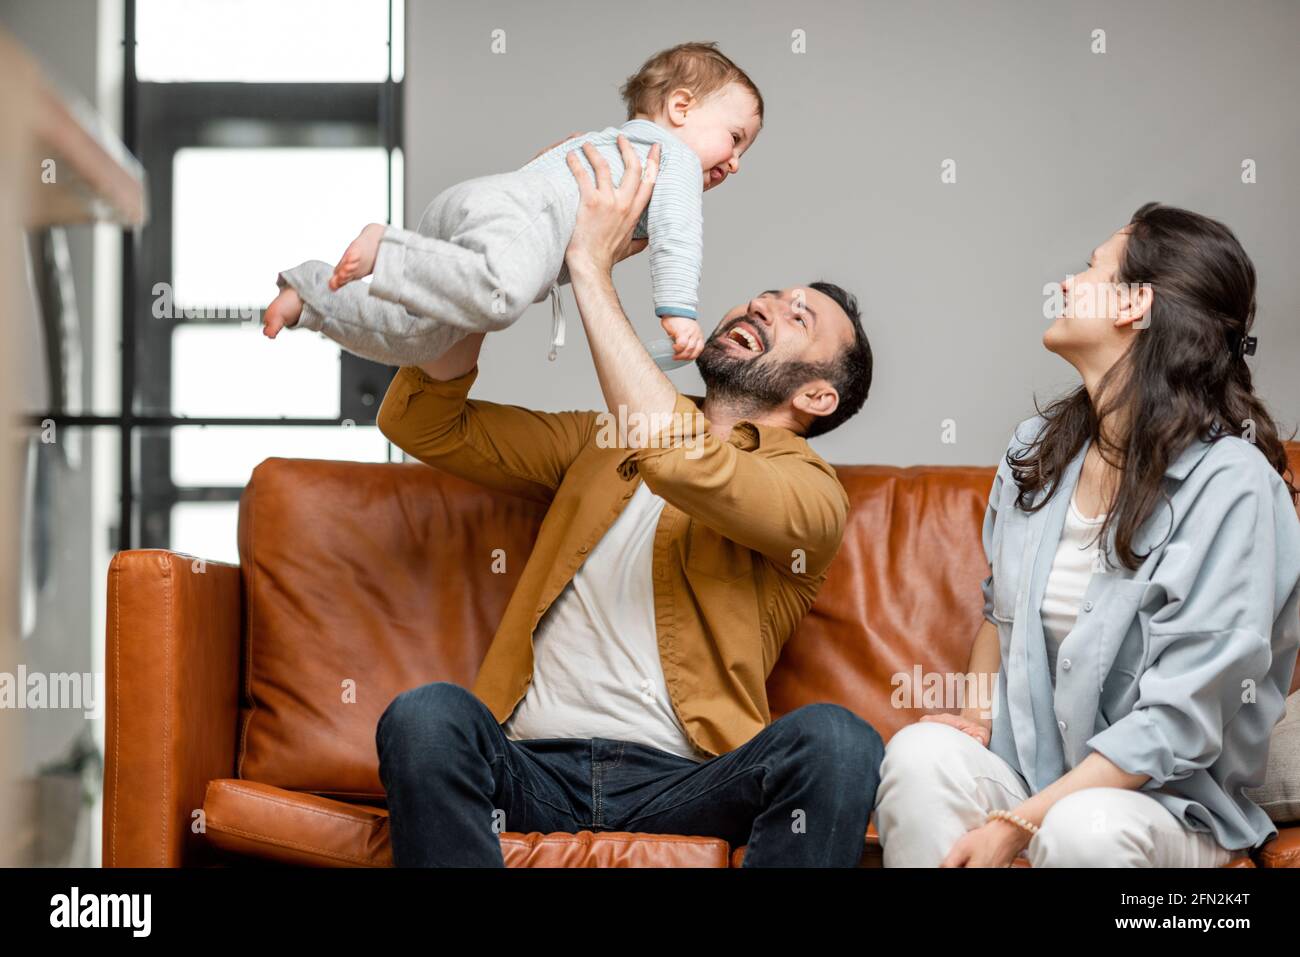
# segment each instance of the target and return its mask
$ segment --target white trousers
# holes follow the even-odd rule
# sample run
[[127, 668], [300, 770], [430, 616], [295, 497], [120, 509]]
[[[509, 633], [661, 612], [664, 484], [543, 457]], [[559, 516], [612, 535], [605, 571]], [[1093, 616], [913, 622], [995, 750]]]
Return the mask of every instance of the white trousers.
[[[897, 732], [886, 747], [874, 813], [886, 867], [937, 867], [964, 833], [983, 824], [993, 809], [1012, 810], [1030, 796], [1020, 778], [1005, 761], [969, 735], [939, 722], [917, 722]], [[1034, 867], [1217, 867], [1248, 851], [1226, 851], [1209, 832], [1192, 831], [1146, 792], [1117, 788], [1087, 788], [1066, 796], [1051, 807], [1023, 853]]]

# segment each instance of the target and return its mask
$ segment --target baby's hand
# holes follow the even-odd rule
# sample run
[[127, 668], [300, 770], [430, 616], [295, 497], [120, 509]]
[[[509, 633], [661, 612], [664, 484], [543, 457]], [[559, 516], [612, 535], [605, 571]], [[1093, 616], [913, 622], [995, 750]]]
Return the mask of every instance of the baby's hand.
[[704, 348], [704, 336], [701, 328], [697, 321], [682, 316], [666, 316], [661, 319], [661, 326], [667, 332], [674, 342], [674, 360], [687, 361], [696, 359]]
[[369, 275], [373, 272], [380, 242], [386, 228], [384, 224], [368, 224], [347, 248], [335, 268], [327, 284], [331, 290], [338, 290], [342, 285]]

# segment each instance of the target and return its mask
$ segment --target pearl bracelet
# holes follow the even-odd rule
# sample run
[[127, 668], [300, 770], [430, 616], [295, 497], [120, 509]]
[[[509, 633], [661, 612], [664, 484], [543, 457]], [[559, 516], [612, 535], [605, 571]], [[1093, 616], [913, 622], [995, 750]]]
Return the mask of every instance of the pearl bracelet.
[[1033, 835], [1038, 833], [1040, 828], [1022, 817], [1010, 811], [999, 809], [990, 811], [986, 819], [986, 823], [993, 820], [998, 819], [1006, 820]]

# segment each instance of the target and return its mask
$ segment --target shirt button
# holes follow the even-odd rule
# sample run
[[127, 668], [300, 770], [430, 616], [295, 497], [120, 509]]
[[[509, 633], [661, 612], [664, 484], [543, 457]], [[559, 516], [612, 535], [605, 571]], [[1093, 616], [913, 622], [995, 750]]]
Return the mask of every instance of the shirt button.
[[1061, 663], [1062, 669], [1068, 671], [1071, 667], [1071, 663], [1070, 659], [1066, 658], [1062, 659]]
[[588, 551], [588, 546], [583, 545], [578, 548], [578, 554], [586, 554]]
[[1093, 603], [1090, 601], [1085, 601], [1083, 604], [1083, 610], [1086, 612], [1090, 612], [1093, 608]]
[[1063, 720], [1059, 720], [1058, 725], [1059, 729], [1063, 732], [1067, 730], [1067, 723]]

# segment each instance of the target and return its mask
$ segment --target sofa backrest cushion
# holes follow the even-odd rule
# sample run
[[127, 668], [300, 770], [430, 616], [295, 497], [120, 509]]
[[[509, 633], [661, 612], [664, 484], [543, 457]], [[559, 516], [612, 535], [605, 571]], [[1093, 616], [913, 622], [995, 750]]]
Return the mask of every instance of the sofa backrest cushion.
[[973, 637], [982, 618], [981, 581], [989, 574], [981, 543], [981, 527], [994, 474], [993, 468], [856, 466], [836, 468], [851, 501], [850, 521], [843, 542], [815, 604], [786, 645], [767, 683], [773, 719], [805, 704], [822, 700], [843, 704], [871, 723], [885, 739], [924, 713], [915, 680], [965, 672]]
[[470, 686], [534, 540], [544, 509], [522, 499], [494, 494], [418, 463], [382, 464], [272, 458], [258, 464], [240, 499], [239, 541], [245, 613], [238, 776], [290, 789], [350, 797], [381, 797], [374, 729], [387, 704], [401, 691], [438, 679]]
[[[470, 687], [536, 536], [545, 508], [521, 499], [491, 492], [419, 463], [379, 464], [272, 458], [258, 465], [240, 500], [239, 537], [245, 613], [239, 775], [289, 789], [364, 799], [382, 799], [373, 734], [378, 718], [398, 692], [438, 679]], [[952, 707], [926, 695], [952, 686], [950, 676], [963, 673], [982, 612], [980, 582], [988, 572], [979, 535], [994, 467], [915, 467], [850, 466], [837, 469], [853, 506], [845, 538], [816, 603], [787, 644], [767, 683], [772, 717], [816, 701], [837, 701], [872, 723], [885, 739], [927, 711]], [[1300, 472], [1300, 444], [1290, 445], [1292, 466]]]

